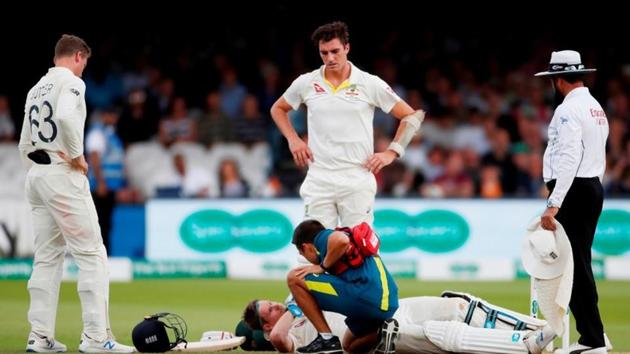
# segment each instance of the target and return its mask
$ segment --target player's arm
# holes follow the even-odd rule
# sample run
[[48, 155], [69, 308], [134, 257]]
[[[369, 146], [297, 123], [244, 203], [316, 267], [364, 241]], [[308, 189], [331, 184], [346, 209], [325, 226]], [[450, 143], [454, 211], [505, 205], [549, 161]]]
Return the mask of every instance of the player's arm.
[[398, 157], [402, 157], [406, 147], [420, 128], [420, 125], [424, 118], [424, 111], [420, 110], [416, 111], [412, 108], [404, 101], [382, 80], [376, 76], [372, 76], [371, 93], [371, 98], [374, 104], [379, 107], [385, 112], [390, 114], [401, 121], [397, 130], [394, 138], [388, 147], [386, 151], [376, 153], [370, 156], [364, 166], [370, 171], [377, 174], [382, 168], [392, 163]]
[[397, 130], [394, 138], [388, 148], [388, 151], [394, 151], [398, 157], [402, 157], [404, 155], [404, 151], [413, 137], [420, 129], [421, 124], [424, 119], [425, 113], [423, 110], [414, 111], [407, 103], [401, 100], [393, 108], [389, 113], [401, 121]]
[[273, 346], [280, 352], [285, 352], [289, 353], [294, 351], [294, 344], [289, 335], [289, 331], [293, 322], [293, 316], [291, 312], [288, 311], [283, 314], [275, 325], [270, 333], [270, 340]]
[[24, 117], [20, 137], [18, 148], [19, 148], [20, 156], [24, 164], [29, 167], [32, 165], [32, 161], [27, 155], [35, 150], [35, 148], [32, 143], [31, 136], [31, 124], [29, 118], [27, 109], [25, 107]]
[[284, 97], [280, 97], [273, 105], [270, 111], [272, 117], [279, 130], [288, 141], [300, 139], [296, 131], [292, 125], [289, 118], [288, 114], [293, 108], [286, 100]]
[[60, 152], [59, 155], [67, 161], [68, 161], [72, 168], [77, 169], [86, 175], [88, 166], [83, 153], [83, 141], [84, 117], [79, 109], [85, 88], [85, 86], [81, 80], [80, 82], [74, 82], [63, 87], [58, 97], [56, 118], [58, 119], [61, 131], [64, 136], [67, 152]]
[[331, 269], [334, 264], [344, 255], [347, 250], [349, 246], [350, 241], [348, 236], [344, 232], [335, 231], [329, 236], [327, 244], [327, 251], [325, 259], [322, 261], [321, 265], [323, 269]]
[[272, 117], [279, 130], [287, 140], [291, 152], [298, 167], [307, 166], [309, 160], [313, 161], [312, 153], [305, 142], [300, 138], [290, 121], [288, 114], [293, 108], [286, 100], [284, 97], [280, 97], [273, 105], [270, 111]]

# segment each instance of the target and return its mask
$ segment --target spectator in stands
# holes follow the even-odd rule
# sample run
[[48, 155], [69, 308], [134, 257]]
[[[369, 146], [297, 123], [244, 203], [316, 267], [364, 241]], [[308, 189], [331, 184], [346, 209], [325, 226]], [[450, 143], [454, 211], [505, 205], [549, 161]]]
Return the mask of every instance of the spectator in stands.
[[88, 174], [92, 196], [95, 204], [104, 244], [107, 250], [111, 250], [109, 241], [113, 211], [116, 204], [116, 193], [125, 187], [124, 164], [124, 149], [123, 144], [116, 132], [116, 125], [119, 119], [119, 113], [115, 107], [107, 107], [100, 112], [100, 119], [94, 123], [87, 134], [85, 147], [87, 152], [90, 169]]
[[86, 88], [86, 102], [89, 109], [94, 110], [98, 110], [107, 108], [119, 103], [120, 99], [124, 97], [124, 90], [122, 78], [117, 72], [109, 67], [107, 58], [98, 58], [91, 63], [91, 67], [85, 80]]
[[235, 68], [228, 66], [223, 69], [222, 76], [222, 82], [220, 86], [221, 100], [222, 98], [221, 104], [223, 111], [231, 118], [237, 117], [241, 112], [243, 100], [244, 100], [247, 94], [247, 90], [238, 80], [238, 76]]
[[502, 197], [503, 193], [501, 188], [500, 177], [501, 171], [498, 166], [492, 165], [487, 165], [482, 167], [480, 173], [479, 190], [480, 190], [479, 194], [481, 198], [485, 198], [494, 199]]
[[234, 130], [232, 126], [232, 123], [227, 115], [222, 111], [221, 104], [221, 94], [217, 91], [211, 91], [206, 97], [206, 111], [203, 115], [198, 123], [198, 128], [197, 132], [199, 142], [205, 146], [210, 147], [215, 143], [228, 142], [235, 140]]
[[154, 93], [156, 97], [157, 103], [158, 112], [159, 116], [164, 116], [170, 113], [171, 108], [175, 97], [175, 81], [171, 78], [162, 78], [159, 82]]
[[212, 180], [209, 173], [202, 168], [188, 163], [182, 154], [175, 154], [173, 158], [174, 166], [178, 176], [178, 184], [181, 190], [181, 196], [188, 198], [215, 198], [219, 195], [217, 186]]
[[491, 151], [482, 157], [482, 165], [493, 165], [498, 166], [501, 170], [501, 182], [503, 193], [506, 195], [512, 195], [516, 189], [516, 167], [513, 162], [510, 147], [510, 137], [507, 131], [503, 129], [497, 129], [491, 140]]
[[515, 178], [515, 185], [514, 196], [521, 197], [525, 197], [534, 196], [536, 191], [532, 189], [534, 187], [529, 172], [531, 166], [530, 162], [531, 154], [528, 147], [525, 143], [520, 142], [512, 145], [512, 160], [516, 169]]
[[0, 142], [10, 142], [14, 140], [15, 129], [15, 125], [13, 121], [11, 116], [8, 97], [0, 94]]
[[167, 147], [179, 142], [192, 142], [196, 141], [196, 123], [189, 115], [186, 100], [182, 97], [176, 97], [173, 101], [169, 116], [160, 123], [160, 129], [159, 133], [160, 137], [160, 142]]
[[[267, 60], [262, 60], [259, 66], [260, 72], [263, 82], [262, 87], [258, 95], [258, 97], [260, 104], [260, 112], [269, 112], [274, 102], [282, 95], [282, 91], [280, 87], [281, 79], [280, 73], [277, 66], [273, 63]], [[266, 121], [271, 129], [272, 125], [270, 120], [270, 117], [268, 117], [269, 121]]]
[[243, 198], [249, 195], [248, 187], [241, 175], [236, 161], [231, 159], [226, 159], [221, 162], [219, 170], [220, 196], [224, 198]]
[[135, 89], [130, 91], [127, 98], [127, 102], [117, 126], [117, 132], [126, 147], [131, 144], [150, 140], [158, 133], [158, 118], [157, 107], [154, 101], [150, 100], [145, 91], [141, 89]]
[[242, 104], [242, 114], [233, 120], [234, 128], [236, 132], [238, 141], [248, 146], [248, 147], [261, 142], [265, 142], [267, 138], [266, 124], [264, 118], [259, 109], [258, 99], [253, 95], [247, 95]]
[[474, 196], [474, 187], [472, 179], [465, 171], [463, 158], [460, 152], [454, 151], [449, 156], [445, 168], [444, 173], [436, 178], [433, 183], [428, 185], [429, 190], [423, 190], [423, 196], [433, 196], [437, 189], [439, 197], [453, 198], [451, 197], [462, 198], [469, 198]]

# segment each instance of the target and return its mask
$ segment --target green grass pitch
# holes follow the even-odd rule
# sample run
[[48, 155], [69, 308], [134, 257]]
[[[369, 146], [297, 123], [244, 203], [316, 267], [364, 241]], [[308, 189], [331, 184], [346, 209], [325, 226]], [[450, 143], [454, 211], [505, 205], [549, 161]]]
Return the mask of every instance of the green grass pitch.
[[[233, 330], [247, 301], [256, 298], [269, 298], [282, 302], [288, 293], [286, 283], [279, 281], [250, 281], [202, 279], [184, 280], [139, 280], [129, 283], [111, 283], [110, 314], [113, 329], [119, 341], [125, 344], [131, 344], [130, 334], [133, 327], [147, 314], [162, 311], [174, 312], [183, 317], [188, 325], [188, 340], [197, 341], [204, 330]], [[497, 282], [426, 282], [406, 279], [398, 281], [401, 297], [425, 295], [438, 295], [444, 289], [466, 291], [500, 305], [522, 312], [528, 312], [529, 292], [529, 281]], [[25, 281], [1, 281], [0, 286], [0, 353], [23, 353], [29, 328], [26, 316], [28, 305], [28, 295]], [[630, 351], [630, 282], [599, 281], [600, 308], [607, 333], [615, 348], [615, 352]], [[80, 307], [75, 283], [63, 283], [60, 297], [61, 301], [58, 309], [56, 338], [67, 345], [70, 351], [77, 350], [81, 326]], [[571, 340], [578, 339], [574, 330]]]

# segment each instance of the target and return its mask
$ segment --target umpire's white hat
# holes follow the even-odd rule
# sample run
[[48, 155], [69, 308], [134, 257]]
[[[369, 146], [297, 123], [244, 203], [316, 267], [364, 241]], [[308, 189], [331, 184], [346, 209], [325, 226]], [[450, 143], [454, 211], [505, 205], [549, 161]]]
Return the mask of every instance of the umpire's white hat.
[[523, 266], [528, 273], [532, 276], [539, 279], [552, 279], [560, 276], [565, 271], [568, 259], [572, 257], [572, 249], [565, 231], [561, 224], [556, 221], [556, 231], [554, 232], [543, 229], [540, 224], [540, 218], [537, 218], [528, 228], [526, 237], [523, 244], [522, 259]]
[[533, 75], [539, 77], [544, 76], [571, 74], [595, 72], [597, 70], [593, 68], [587, 69], [582, 63], [580, 53], [572, 50], [561, 50], [563, 51], [552, 52], [549, 67], [547, 71], [539, 72]]
[[525, 269], [532, 278], [533, 286], [536, 291], [538, 305], [545, 318], [558, 336], [565, 331], [563, 318], [567, 311], [571, 296], [574, 270], [572, 249], [565, 231], [561, 224], [555, 220], [556, 231], [552, 232], [542, 229], [539, 216], [528, 226], [527, 235], [523, 243], [522, 262]]

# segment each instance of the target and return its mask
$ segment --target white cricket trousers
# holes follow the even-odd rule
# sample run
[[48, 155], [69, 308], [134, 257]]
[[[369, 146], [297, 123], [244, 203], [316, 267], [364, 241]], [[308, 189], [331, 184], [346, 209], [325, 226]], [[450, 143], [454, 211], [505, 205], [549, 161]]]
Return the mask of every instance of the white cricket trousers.
[[322, 223], [324, 227], [333, 229], [338, 226], [346, 226], [351, 227], [363, 222], [373, 225], [374, 213], [373, 209], [377, 188], [375, 176], [365, 168], [360, 168], [340, 170], [332, 170], [310, 167], [306, 177], [300, 189], [300, 195], [304, 202], [304, 218], [317, 220]]
[[106, 250], [103, 244], [94, 203], [91, 196], [87, 177], [65, 165], [33, 165], [26, 176], [26, 195], [32, 208], [34, 240], [34, 261], [33, 270], [28, 285], [30, 296], [30, 306], [28, 316], [32, 331], [40, 335], [54, 337], [58, 298], [66, 247], [72, 255], [78, 267], [78, 281], [77, 288], [81, 302], [84, 331], [90, 338], [100, 341], [107, 339], [108, 335], [109, 321], [108, 311], [109, 275]]

